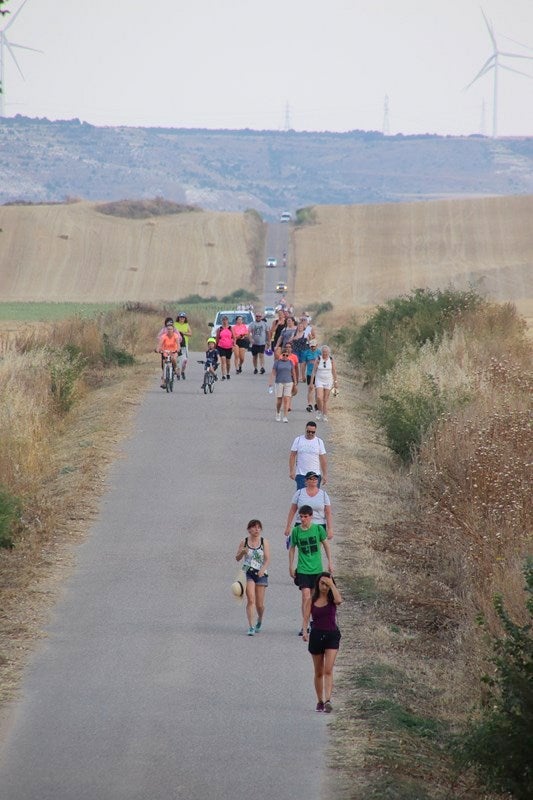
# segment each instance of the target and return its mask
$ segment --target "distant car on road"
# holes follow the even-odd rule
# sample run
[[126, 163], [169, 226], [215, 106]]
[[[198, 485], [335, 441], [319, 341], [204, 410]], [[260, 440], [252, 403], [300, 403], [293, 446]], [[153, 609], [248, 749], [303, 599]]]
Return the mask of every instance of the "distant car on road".
[[278, 293], [285, 293], [287, 290], [287, 285], [284, 283], [278, 283], [277, 285], [276, 283], [275, 291]]
[[285, 211], [281, 213], [280, 218], [280, 222], [285, 223], [291, 222], [292, 217], [291, 216], [290, 212], [286, 211]]
[[272, 306], [265, 306], [264, 312], [264, 316], [266, 319], [270, 319], [275, 317], [275, 308]]
[[266, 261], [266, 267], [268, 268], [272, 268], [277, 267], [277, 259], [273, 257], [268, 257]]

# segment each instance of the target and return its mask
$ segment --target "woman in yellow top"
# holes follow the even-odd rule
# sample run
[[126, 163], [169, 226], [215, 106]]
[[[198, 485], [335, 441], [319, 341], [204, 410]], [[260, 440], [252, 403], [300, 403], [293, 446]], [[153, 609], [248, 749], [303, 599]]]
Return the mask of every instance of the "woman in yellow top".
[[174, 326], [176, 330], [180, 332], [182, 336], [181, 355], [179, 361], [180, 369], [177, 373], [177, 379], [180, 380], [180, 372], [182, 379], [185, 379], [185, 370], [188, 359], [188, 348], [189, 338], [192, 334], [192, 333], [186, 314], [180, 311], [177, 315], [175, 324]]

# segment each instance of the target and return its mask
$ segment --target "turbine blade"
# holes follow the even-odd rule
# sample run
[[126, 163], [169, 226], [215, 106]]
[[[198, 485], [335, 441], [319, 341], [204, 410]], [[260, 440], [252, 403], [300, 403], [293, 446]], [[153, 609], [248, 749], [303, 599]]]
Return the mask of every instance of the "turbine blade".
[[524, 44], [504, 35], [503, 34], [503, 38], [527, 50], [532, 51], [533, 51], [533, 47]]
[[469, 84], [465, 88], [466, 91], [471, 86], [481, 77], [489, 71], [494, 68], [496, 59], [496, 55], [492, 55], [485, 63], [477, 74]]
[[523, 72], [503, 64], [499, 64], [501, 68], [514, 73], [517, 74], [533, 79], [533, 75]]
[[28, 50], [34, 52], [43, 54], [43, 51], [41, 50], [18, 44], [12, 42], [8, 42], [8, 40], [4, 38], [4, 41], [12, 47], [20, 49]]
[[25, 5], [27, 1], [28, 0], [24, 0], [24, 1], [17, 11], [15, 12], [13, 16], [11, 16], [8, 22], [4, 28], [4, 32], [5, 31], [13, 24], [17, 17], [20, 13]]
[[25, 80], [24, 74], [23, 73], [18, 62], [10, 44], [7, 40], [5, 40], [5, 44], [23, 80]]
[[533, 56], [530, 56], [513, 53], [506, 52], [500, 51], [499, 55], [512, 58], [524, 59], [529, 60], [533, 60]]
[[485, 21], [486, 26], [493, 44], [494, 50], [496, 53], [497, 49], [497, 44], [492, 25], [489, 21], [482, 7], [481, 12]]

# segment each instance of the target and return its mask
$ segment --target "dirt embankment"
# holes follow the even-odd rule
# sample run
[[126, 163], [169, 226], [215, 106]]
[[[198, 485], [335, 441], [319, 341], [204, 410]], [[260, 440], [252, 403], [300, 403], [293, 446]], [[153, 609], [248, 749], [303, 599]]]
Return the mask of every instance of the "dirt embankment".
[[400, 204], [316, 207], [314, 211], [315, 223], [295, 229], [293, 242], [296, 271], [295, 292], [299, 304], [307, 305], [318, 297], [331, 300], [336, 309], [372, 306], [416, 288], [442, 288], [452, 284], [458, 289], [472, 287], [498, 301], [512, 300], [523, 314], [533, 317], [533, 196], [451, 200]]
[[93, 203], [81, 202], [63, 205], [21, 206], [0, 206], [0, 298], [5, 301], [33, 301], [118, 302], [131, 300], [151, 302], [166, 298], [177, 298], [192, 294], [221, 296], [241, 288], [253, 288], [259, 277], [257, 257], [262, 250], [263, 226], [255, 214], [221, 213], [197, 211], [147, 219], [126, 219], [99, 213]]

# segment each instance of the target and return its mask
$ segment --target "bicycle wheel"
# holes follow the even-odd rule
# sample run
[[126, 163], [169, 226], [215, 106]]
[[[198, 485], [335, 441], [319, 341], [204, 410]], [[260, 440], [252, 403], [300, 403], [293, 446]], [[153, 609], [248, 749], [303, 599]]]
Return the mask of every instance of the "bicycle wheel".
[[214, 376], [212, 375], [210, 376], [209, 385], [209, 392], [212, 393], [214, 389]]
[[172, 364], [167, 364], [165, 368], [165, 373], [166, 389], [167, 393], [173, 391], [173, 369]]
[[207, 386], [207, 377], [204, 377], [203, 385], [202, 389], [203, 387], [204, 394], [207, 394], [208, 389]]

